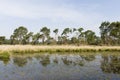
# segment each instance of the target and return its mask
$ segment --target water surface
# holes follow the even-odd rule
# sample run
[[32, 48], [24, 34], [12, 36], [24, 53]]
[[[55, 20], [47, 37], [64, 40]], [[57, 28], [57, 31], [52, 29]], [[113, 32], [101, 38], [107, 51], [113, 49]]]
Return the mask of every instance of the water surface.
[[28, 54], [11, 54], [10, 58], [6, 59], [1, 58], [0, 61], [0, 80], [120, 80], [120, 54], [118, 53], [111, 53], [107, 52], [109, 53], [63, 53], [50, 54], [46, 53], [40, 54], [42, 53]]

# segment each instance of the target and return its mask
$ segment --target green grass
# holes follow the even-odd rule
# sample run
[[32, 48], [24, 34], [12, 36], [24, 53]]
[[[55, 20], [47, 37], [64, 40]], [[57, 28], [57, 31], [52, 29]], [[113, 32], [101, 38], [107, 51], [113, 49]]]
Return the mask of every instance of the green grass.
[[2, 60], [5, 59], [3, 60], [8, 60], [10, 56], [11, 55], [7, 52], [0, 52], [0, 59]]

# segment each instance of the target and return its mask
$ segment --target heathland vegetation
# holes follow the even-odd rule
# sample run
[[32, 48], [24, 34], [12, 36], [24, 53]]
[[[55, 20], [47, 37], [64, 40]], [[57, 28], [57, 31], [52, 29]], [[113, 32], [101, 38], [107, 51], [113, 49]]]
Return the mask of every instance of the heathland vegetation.
[[[78, 45], [76, 46], [83, 45], [116, 45], [116, 46], [120, 45], [120, 22], [102, 22], [100, 26], [99, 25], [100, 32], [100, 36], [98, 36], [91, 30], [83, 31], [85, 30], [81, 27], [77, 28], [78, 29], [74, 28], [73, 29], [69, 28], [65, 28], [62, 32], [61, 31], [58, 30], [60, 29], [55, 29], [52, 31], [48, 28], [46, 27], [42, 27], [37, 33], [29, 32], [27, 28], [23, 26], [21, 26], [14, 30], [13, 34], [10, 37], [10, 39], [6, 39], [5, 36], [1, 36], [0, 39], [0, 44], [6, 44], [13, 45], [17, 44], [22, 45], [20, 44], [27, 45], [25, 44], [38, 45], [64, 45], [62, 44], [67, 45]], [[53, 32], [54, 33], [54, 37], [50, 36], [50, 33]], [[59, 34], [60, 32], [61, 32], [61, 34]]]
[[[20, 53], [26, 53], [43, 52], [81, 52], [81, 51], [85, 52], [94, 51], [94, 52], [99, 51], [120, 51], [120, 22], [102, 22], [99, 28], [100, 30], [100, 36], [98, 36], [91, 30], [83, 31], [85, 30], [81, 27], [77, 29], [76, 28], [70, 29], [72, 28], [66, 28], [62, 31], [60, 35], [57, 33], [60, 33], [59, 29], [55, 29], [52, 31], [49, 28], [45, 27], [41, 28], [39, 32], [35, 33], [31, 32], [29, 32], [27, 28], [23, 26], [21, 26], [15, 29], [13, 33], [10, 37], [10, 39], [7, 39], [3, 36], [0, 37], [0, 44], [1, 44], [0, 48], [0, 52], [3, 53], [9, 52]], [[53, 32], [54, 33], [54, 37], [50, 36], [50, 33]]]

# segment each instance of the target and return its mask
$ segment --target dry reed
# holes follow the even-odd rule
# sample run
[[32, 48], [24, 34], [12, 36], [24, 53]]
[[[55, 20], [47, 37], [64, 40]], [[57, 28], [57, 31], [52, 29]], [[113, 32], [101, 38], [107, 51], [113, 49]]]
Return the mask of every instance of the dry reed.
[[5, 51], [9, 52], [18, 53], [29, 53], [44, 52], [87, 52], [94, 51], [92, 52], [103, 51], [119, 51], [120, 53], [120, 46], [80, 46], [66, 45], [0, 45], [0, 52], [5, 52], [3, 51], [7, 52]]

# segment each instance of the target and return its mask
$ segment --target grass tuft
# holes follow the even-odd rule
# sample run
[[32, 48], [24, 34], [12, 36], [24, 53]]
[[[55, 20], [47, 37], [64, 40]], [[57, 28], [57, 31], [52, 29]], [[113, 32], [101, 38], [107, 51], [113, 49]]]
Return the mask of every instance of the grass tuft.
[[4, 51], [5, 52], [0, 52], [0, 59], [8, 60], [10, 56], [10, 54], [8, 52]]

